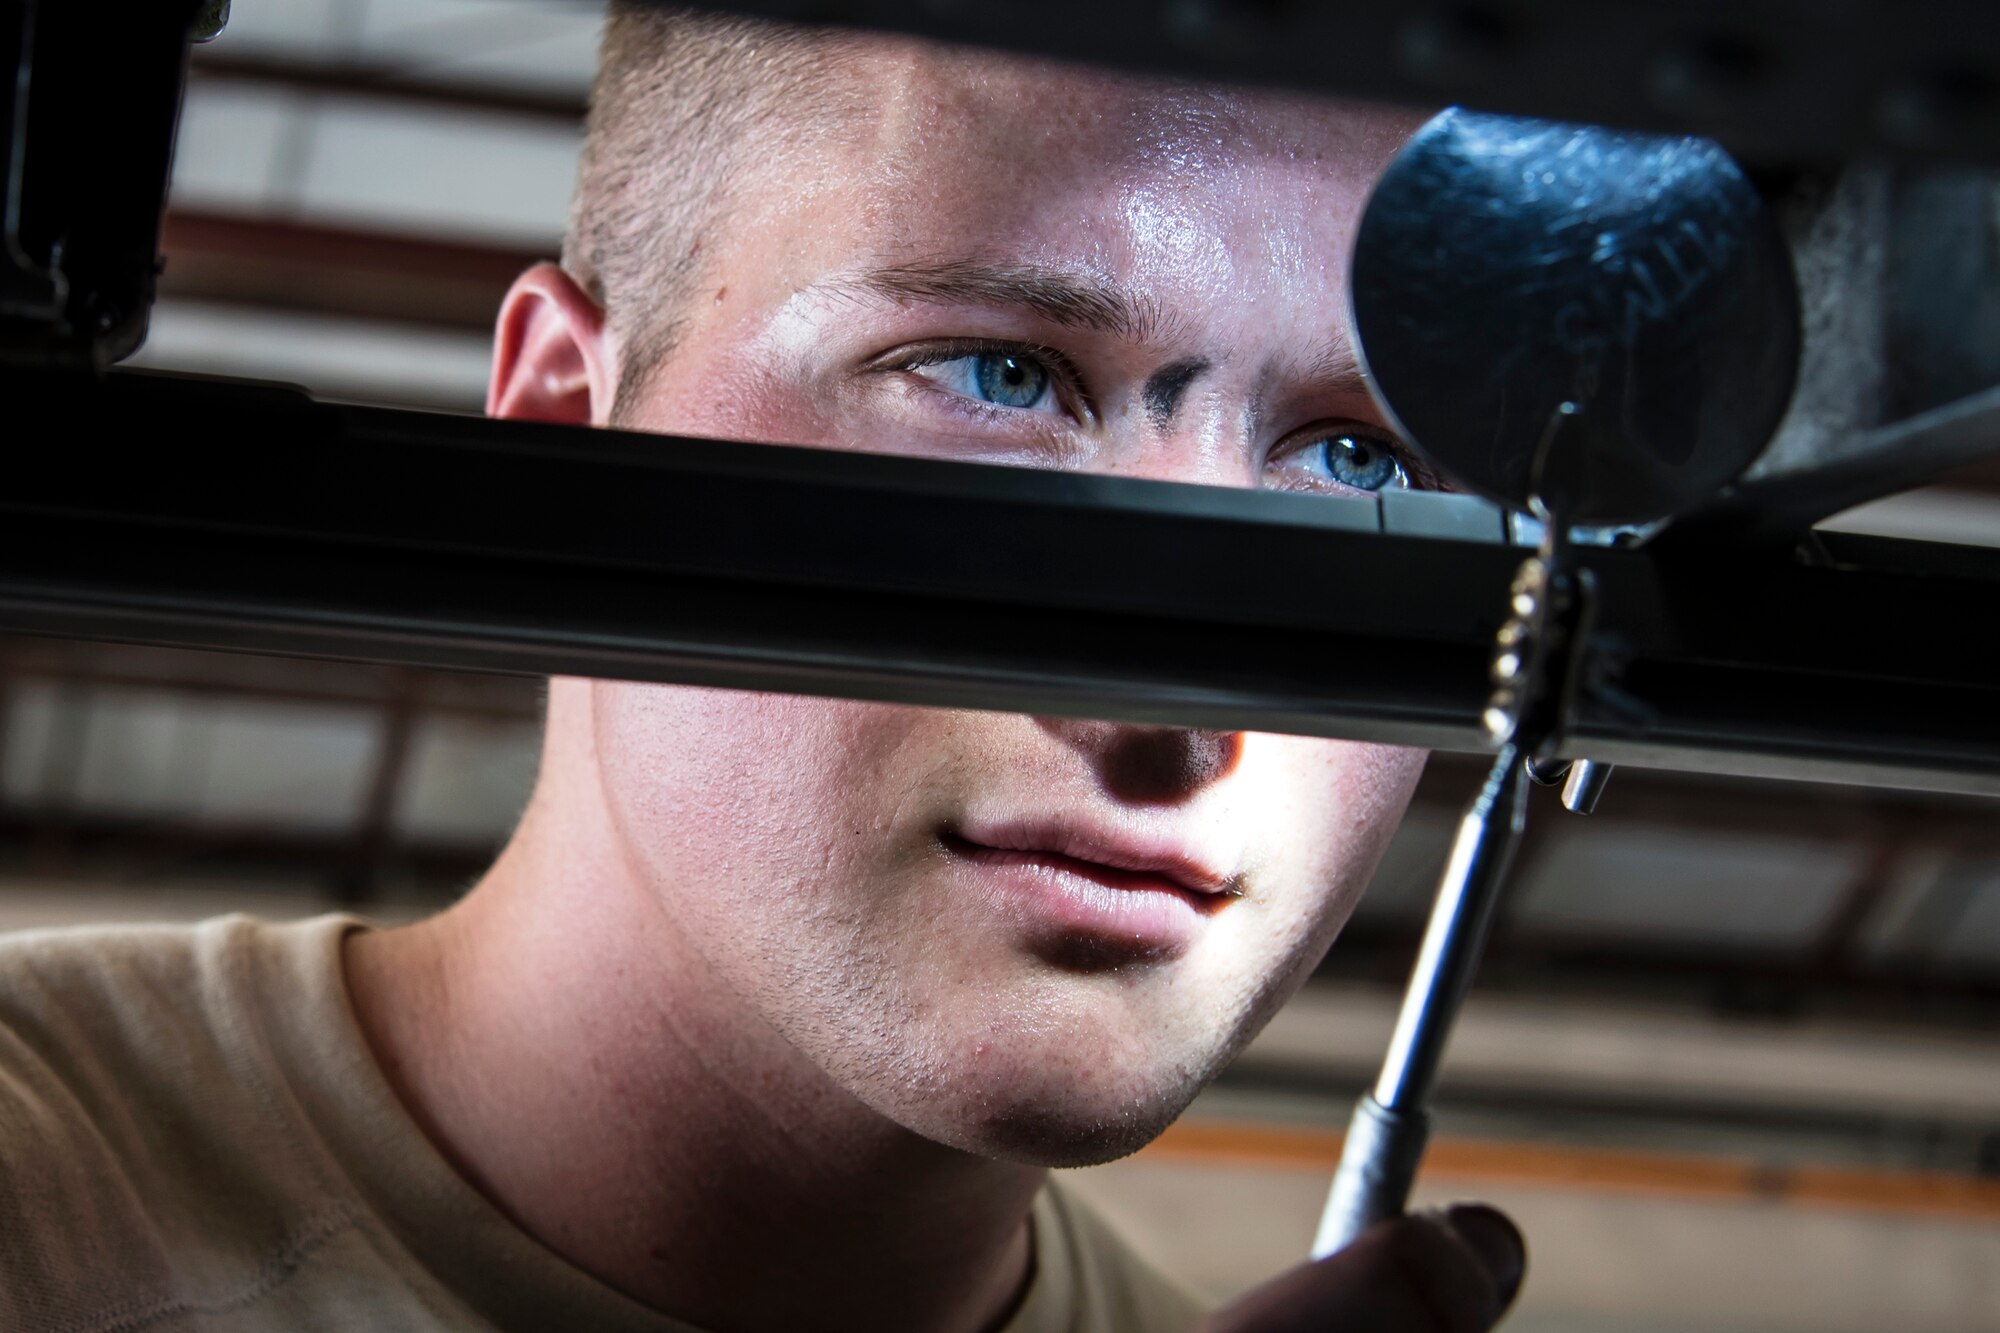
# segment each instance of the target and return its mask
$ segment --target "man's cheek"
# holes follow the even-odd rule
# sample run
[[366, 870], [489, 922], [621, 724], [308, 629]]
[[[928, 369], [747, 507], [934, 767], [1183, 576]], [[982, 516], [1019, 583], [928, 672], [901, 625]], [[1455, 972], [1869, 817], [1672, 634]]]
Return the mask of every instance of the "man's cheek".
[[956, 770], [949, 731], [940, 729], [939, 712], [838, 700], [677, 687], [614, 685], [604, 687], [604, 705], [598, 710], [600, 753], [613, 804], [623, 812], [628, 835], [645, 845], [649, 860], [679, 876], [777, 878], [794, 883], [906, 864], [928, 845], [922, 836]]
[[1425, 751], [1393, 746], [1302, 738], [1283, 738], [1301, 779], [1292, 786], [1293, 803], [1300, 827], [1324, 829], [1320, 850], [1350, 867], [1359, 861], [1370, 868], [1402, 816], [1428, 757]]
[[1377, 745], [1262, 734], [1246, 738], [1241, 815], [1253, 825], [1268, 894], [1256, 913], [1244, 913], [1247, 934], [1230, 942], [1238, 956], [1262, 955], [1270, 968], [1283, 972], [1297, 957], [1317, 957], [1344, 926], [1372, 875], [1421, 772], [1425, 752]]
[[816, 444], [826, 436], [826, 423], [811, 396], [772, 369], [705, 357], [674, 362], [658, 372], [626, 405], [615, 426], [644, 432], [783, 444]]
[[626, 837], [660, 871], [730, 877], [744, 874], [811, 830], [827, 815], [809, 787], [802, 787], [799, 748], [811, 741], [782, 716], [728, 692], [652, 686], [610, 685], [601, 689], [596, 740], [609, 803], [620, 813]]

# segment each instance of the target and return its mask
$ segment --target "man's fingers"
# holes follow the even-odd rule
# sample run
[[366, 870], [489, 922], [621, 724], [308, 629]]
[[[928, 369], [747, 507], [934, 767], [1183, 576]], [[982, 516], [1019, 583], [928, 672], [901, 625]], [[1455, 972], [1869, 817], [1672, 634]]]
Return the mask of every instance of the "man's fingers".
[[1525, 1247], [1518, 1232], [1502, 1213], [1483, 1205], [1459, 1205], [1441, 1212], [1417, 1214], [1376, 1225], [1337, 1255], [1290, 1270], [1211, 1317], [1204, 1333], [1467, 1333], [1488, 1331], [1512, 1302], [1525, 1272]]
[[1472, 1203], [1455, 1205], [1443, 1211], [1441, 1219], [1450, 1232], [1474, 1251], [1485, 1274], [1491, 1282], [1497, 1302], [1496, 1317], [1510, 1307], [1520, 1288], [1526, 1270], [1526, 1247], [1522, 1235], [1506, 1215], [1488, 1205]]

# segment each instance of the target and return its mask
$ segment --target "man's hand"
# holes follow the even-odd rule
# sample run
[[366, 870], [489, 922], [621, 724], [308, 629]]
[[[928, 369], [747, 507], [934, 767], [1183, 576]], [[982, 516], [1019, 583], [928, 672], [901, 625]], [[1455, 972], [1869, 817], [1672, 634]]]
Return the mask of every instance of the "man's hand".
[[1323, 1260], [1291, 1269], [1211, 1316], [1201, 1333], [1481, 1333], [1492, 1328], [1513, 1301], [1525, 1272], [1525, 1247], [1517, 1228], [1501, 1213], [1483, 1205], [1469, 1204], [1412, 1215], [1375, 1225], [1346, 1249]]

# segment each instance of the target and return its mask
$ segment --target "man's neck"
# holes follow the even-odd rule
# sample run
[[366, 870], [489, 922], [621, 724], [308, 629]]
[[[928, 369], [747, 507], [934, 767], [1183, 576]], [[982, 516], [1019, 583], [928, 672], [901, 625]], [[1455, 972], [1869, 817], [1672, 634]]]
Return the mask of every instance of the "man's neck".
[[541, 1243], [628, 1295], [697, 1325], [738, 1329], [896, 1329], [972, 1333], [997, 1328], [1018, 1301], [1031, 1268], [1027, 1217], [1042, 1171], [979, 1159], [910, 1134], [851, 1096], [709, 978], [698, 956], [678, 940], [609, 839], [545, 808], [539, 798], [512, 845], [483, 882], [452, 911], [412, 928], [351, 936], [345, 967], [363, 1029], [392, 1084], [436, 1144], [470, 1181]]

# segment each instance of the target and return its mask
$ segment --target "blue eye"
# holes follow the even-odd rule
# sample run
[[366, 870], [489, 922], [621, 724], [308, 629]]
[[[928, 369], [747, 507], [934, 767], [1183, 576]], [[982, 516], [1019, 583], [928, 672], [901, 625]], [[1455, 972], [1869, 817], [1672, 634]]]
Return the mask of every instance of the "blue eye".
[[954, 354], [937, 354], [907, 365], [909, 369], [975, 402], [991, 402], [996, 406], [1048, 412], [1061, 406], [1056, 399], [1056, 373], [1042, 357], [1008, 348], [978, 348]]
[[979, 398], [999, 405], [1016, 408], [1031, 408], [1041, 401], [1050, 384], [1050, 375], [1047, 368], [1031, 357], [999, 352], [984, 352], [970, 357], [973, 383]]
[[899, 366], [963, 398], [1012, 410], [1057, 416], [1067, 411], [1063, 387], [1076, 382], [1073, 374], [1066, 371], [1060, 355], [1027, 347], [966, 345], [962, 342], [919, 353]]
[[1364, 491], [1405, 488], [1410, 483], [1407, 474], [1387, 440], [1359, 433], [1344, 432], [1326, 436], [1313, 446], [1330, 478], [1341, 485]]

